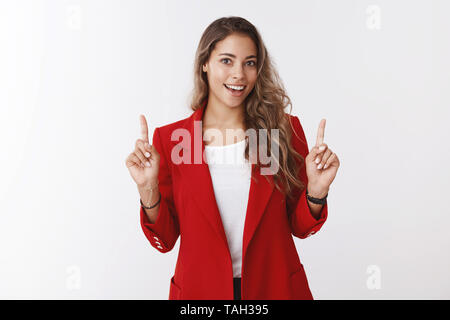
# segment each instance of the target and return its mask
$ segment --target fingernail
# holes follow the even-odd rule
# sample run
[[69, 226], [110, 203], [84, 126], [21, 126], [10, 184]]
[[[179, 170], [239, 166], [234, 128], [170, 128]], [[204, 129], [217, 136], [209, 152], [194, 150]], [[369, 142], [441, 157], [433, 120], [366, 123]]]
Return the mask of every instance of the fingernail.
[[148, 152], [146, 152], [145, 155], [146, 157], [150, 157], [150, 153]]
[[319, 164], [317, 167], [317, 169], [321, 169], [322, 165], [323, 164]]
[[325, 163], [324, 169], [326, 169], [328, 165], [326, 164]]
[[325, 146], [320, 146], [319, 149], [321, 151], [323, 151], [325, 148]]
[[321, 162], [319, 161], [321, 160], [317, 157], [315, 161], [317, 163]]
[[150, 167], [150, 162], [146, 162], [146, 164], [144, 164], [148, 167]]

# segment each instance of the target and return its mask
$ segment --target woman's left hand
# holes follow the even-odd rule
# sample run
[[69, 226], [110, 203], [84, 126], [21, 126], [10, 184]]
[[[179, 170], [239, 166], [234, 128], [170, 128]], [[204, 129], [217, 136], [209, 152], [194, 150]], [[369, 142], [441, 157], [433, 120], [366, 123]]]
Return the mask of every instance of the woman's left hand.
[[328, 192], [329, 188], [335, 177], [340, 164], [339, 160], [336, 154], [329, 149], [327, 144], [323, 143], [326, 119], [322, 119], [319, 125], [317, 136], [316, 144], [310, 151], [305, 160], [306, 171], [308, 180], [308, 192], [312, 197], [323, 198]]

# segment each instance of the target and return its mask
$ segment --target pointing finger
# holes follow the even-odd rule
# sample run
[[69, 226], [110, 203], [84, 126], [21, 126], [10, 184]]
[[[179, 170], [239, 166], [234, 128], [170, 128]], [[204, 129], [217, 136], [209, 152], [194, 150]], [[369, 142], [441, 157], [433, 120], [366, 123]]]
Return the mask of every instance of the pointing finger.
[[148, 127], [147, 122], [145, 116], [141, 114], [140, 117], [141, 135], [142, 139], [147, 142], [149, 142], [148, 133]]
[[321, 119], [321, 123], [320, 121], [318, 131], [317, 133], [316, 146], [321, 146], [319, 145], [323, 144], [324, 138], [324, 133], [325, 129], [326, 119]]

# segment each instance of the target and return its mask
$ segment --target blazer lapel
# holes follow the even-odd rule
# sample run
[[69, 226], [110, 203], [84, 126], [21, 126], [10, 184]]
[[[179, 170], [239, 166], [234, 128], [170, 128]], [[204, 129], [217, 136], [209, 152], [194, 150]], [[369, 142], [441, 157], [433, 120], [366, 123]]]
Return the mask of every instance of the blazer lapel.
[[[184, 128], [188, 130], [190, 134], [190, 140], [189, 144], [191, 153], [191, 163], [180, 163], [182, 174], [186, 176], [189, 185], [184, 186], [192, 191], [192, 197], [199, 207], [202, 214], [221, 239], [227, 250], [229, 251], [228, 243], [220, 214], [214, 192], [213, 184], [208, 165], [205, 161], [203, 156], [205, 151], [201, 126], [194, 121], [202, 121], [206, 105], [207, 100], [205, 100], [200, 108], [195, 111], [188, 119]], [[270, 184], [257, 168], [255, 164], [252, 164], [252, 175], [244, 227], [242, 261], [244, 261], [246, 250], [261, 219], [263, 213], [274, 188], [272, 176], [268, 176]], [[195, 159], [194, 154], [197, 147], [197, 155], [200, 151], [201, 159]], [[180, 142], [178, 141], [172, 141], [173, 146]]]
[[249, 244], [255, 232], [265, 210], [269, 199], [273, 192], [274, 188], [272, 176], [267, 176], [270, 182], [267, 181], [266, 177], [260, 174], [260, 171], [255, 164], [252, 164], [252, 176], [249, 193], [243, 236], [243, 241], [242, 264], [244, 264], [245, 255]]

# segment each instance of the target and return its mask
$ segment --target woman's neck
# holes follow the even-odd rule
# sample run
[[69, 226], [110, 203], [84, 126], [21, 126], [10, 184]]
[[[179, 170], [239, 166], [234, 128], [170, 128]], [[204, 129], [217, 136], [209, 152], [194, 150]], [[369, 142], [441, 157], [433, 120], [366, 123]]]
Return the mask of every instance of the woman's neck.
[[219, 102], [215, 103], [212, 99], [209, 99], [203, 117], [203, 126], [209, 128], [215, 128], [220, 130], [231, 129], [236, 129], [244, 127], [244, 106], [242, 105], [235, 107], [229, 107]]
[[[245, 139], [245, 125], [244, 120], [245, 118], [243, 105], [236, 107], [231, 107], [218, 103], [213, 103], [213, 101], [209, 100], [204, 112], [202, 125], [203, 129], [203, 136], [205, 140], [209, 141], [211, 145], [225, 145]], [[211, 129], [215, 129], [220, 131], [222, 135], [222, 141], [218, 141], [217, 139], [210, 137], [216, 134], [214, 130], [206, 132]], [[231, 130], [231, 132], [227, 132], [227, 129]], [[232, 136], [227, 138], [227, 134]]]

